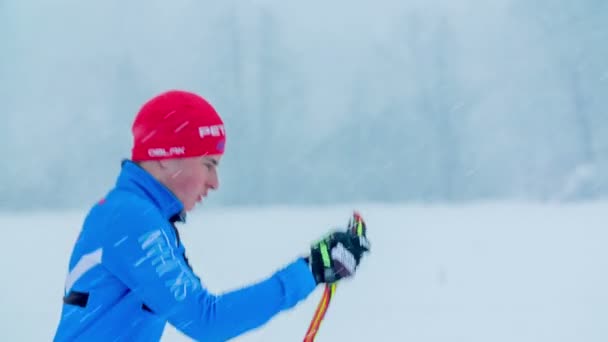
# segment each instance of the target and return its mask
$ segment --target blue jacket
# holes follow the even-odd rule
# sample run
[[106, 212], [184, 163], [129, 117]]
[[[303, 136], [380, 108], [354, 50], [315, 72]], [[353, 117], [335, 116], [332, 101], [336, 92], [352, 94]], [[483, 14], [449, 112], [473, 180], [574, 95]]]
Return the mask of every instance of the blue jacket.
[[316, 286], [305, 259], [299, 258], [264, 280], [237, 290], [218, 295], [208, 292], [190, 266], [174, 223], [186, 221], [182, 204], [169, 190], [143, 169], [130, 161], [124, 161], [115, 186], [104, 199], [92, 207], [85, 220], [70, 259], [61, 315], [54, 341], [159, 341], [167, 321], [192, 339], [206, 341], [224, 341], [261, 326], [282, 311], [293, 307], [311, 293]]

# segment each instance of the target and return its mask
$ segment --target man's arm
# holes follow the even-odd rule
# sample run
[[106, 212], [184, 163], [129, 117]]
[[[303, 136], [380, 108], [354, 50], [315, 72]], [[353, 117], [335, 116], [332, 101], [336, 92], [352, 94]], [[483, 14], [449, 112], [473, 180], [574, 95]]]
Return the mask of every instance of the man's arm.
[[[220, 295], [215, 295], [207, 291], [177, 250], [175, 239], [167, 228], [167, 224], [149, 214], [119, 224], [125, 229], [113, 229], [116, 233], [111, 233], [104, 249], [103, 264], [118, 278], [140, 297], [143, 302], [157, 315], [165, 318], [179, 330], [192, 338], [207, 341], [224, 341], [261, 326], [278, 313], [292, 307], [305, 298], [315, 289], [316, 283], [307, 264], [303, 259], [299, 259], [288, 265], [263, 281]], [[121, 231], [130, 233], [127, 235], [118, 233]]]

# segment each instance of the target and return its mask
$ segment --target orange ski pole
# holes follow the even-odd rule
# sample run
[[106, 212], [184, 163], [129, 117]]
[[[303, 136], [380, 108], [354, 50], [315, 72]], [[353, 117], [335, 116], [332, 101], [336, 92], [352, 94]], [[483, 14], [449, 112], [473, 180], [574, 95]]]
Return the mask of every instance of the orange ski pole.
[[[337, 287], [337, 283], [333, 283], [331, 284], [326, 284], [324, 290], [323, 294], [318, 304], [303, 341], [306, 342], [313, 342], [319, 330], [321, 324], [329, 307], [330, 302], [334, 295]], [[353, 214], [352, 220], [348, 228], [358, 235], [365, 235], [365, 230], [366, 228], [363, 220], [360, 214], [356, 210]]]

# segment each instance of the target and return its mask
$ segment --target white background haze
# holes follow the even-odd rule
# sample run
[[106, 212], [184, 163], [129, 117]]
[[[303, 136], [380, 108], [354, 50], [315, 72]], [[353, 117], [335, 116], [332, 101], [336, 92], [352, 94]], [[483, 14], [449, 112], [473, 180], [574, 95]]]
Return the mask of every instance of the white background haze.
[[[193, 90], [208, 99], [224, 118], [228, 137], [226, 154], [220, 168], [220, 189], [194, 212], [182, 234], [193, 266], [210, 290], [221, 292], [260, 279], [307, 250], [310, 243], [330, 228], [345, 223], [352, 209], [360, 209], [368, 221], [373, 251], [354, 280], [341, 286], [319, 334], [318, 341], [608, 342], [608, 231], [606, 227], [608, 177], [608, 0], [448, 0], [306, 1], [150, 1], [0, 0], [0, 143], [3, 163], [0, 172], [0, 226], [4, 233], [0, 290], [0, 341], [50, 341], [58, 320], [69, 254], [87, 209], [113, 187], [122, 159], [130, 157], [130, 124], [143, 101], [167, 89]], [[239, 341], [301, 341], [321, 291], [293, 310], [277, 317], [263, 328], [243, 336]], [[188, 340], [168, 327], [165, 341]]]

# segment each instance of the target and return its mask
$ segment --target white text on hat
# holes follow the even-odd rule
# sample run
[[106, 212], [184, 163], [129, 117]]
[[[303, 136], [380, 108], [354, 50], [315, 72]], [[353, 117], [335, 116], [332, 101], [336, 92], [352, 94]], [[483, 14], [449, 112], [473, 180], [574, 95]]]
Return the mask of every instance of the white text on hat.
[[185, 147], [172, 147], [168, 149], [162, 148], [152, 148], [148, 149], [148, 153], [150, 157], [167, 157], [175, 155], [184, 155], [185, 153]]
[[224, 126], [225, 125], [212, 125], [210, 126], [203, 126], [199, 127], [199, 134], [201, 138], [205, 138], [205, 136], [211, 136], [216, 137], [223, 136], [225, 135]]

